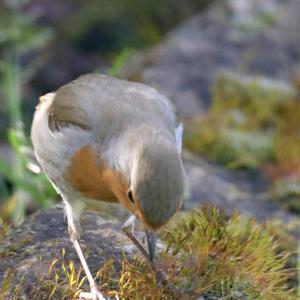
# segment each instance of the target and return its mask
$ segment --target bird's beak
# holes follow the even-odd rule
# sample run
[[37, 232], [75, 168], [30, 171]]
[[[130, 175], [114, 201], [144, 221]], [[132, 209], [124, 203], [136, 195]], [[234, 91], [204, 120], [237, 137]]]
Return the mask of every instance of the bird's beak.
[[149, 255], [151, 261], [152, 263], [155, 257], [156, 244], [157, 236], [155, 232], [146, 229], [146, 234], [148, 247]]

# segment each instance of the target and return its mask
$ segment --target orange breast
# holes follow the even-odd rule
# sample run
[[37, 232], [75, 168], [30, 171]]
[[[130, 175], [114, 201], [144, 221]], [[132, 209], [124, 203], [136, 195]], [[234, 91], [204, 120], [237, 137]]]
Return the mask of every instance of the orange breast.
[[64, 176], [65, 180], [70, 183], [73, 188], [81, 193], [84, 197], [89, 198], [112, 202], [117, 202], [127, 194], [128, 184], [122, 175], [108, 167], [95, 152], [88, 146], [84, 146], [75, 152], [75, 153], [71, 158], [70, 164]]

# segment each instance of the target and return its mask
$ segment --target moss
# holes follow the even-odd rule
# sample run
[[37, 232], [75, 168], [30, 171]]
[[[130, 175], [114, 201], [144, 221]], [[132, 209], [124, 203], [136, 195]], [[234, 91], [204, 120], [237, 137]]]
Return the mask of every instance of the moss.
[[222, 113], [230, 112], [234, 109], [239, 111], [244, 117], [242, 121], [236, 122], [239, 127], [246, 129], [272, 129], [276, 123], [286, 102], [292, 100], [294, 96], [294, 91], [290, 86], [283, 83], [269, 80], [264, 78], [256, 77], [242, 77], [229, 73], [220, 73], [213, 87], [213, 102], [212, 111]]
[[284, 208], [295, 213], [300, 214], [300, 143], [299, 139], [300, 121], [300, 104], [297, 100], [286, 104], [282, 113], [282, 117], [278, 121], [278, 125], [275, 133], [274, 144], [276, 158], [276, 162], [271, 165], [264, 166], [265, 173], [272, 183], [270, 191], [271, 198], [276, 201]]
[[180, 265], [185, 267], [181, 273], [190, 278], [190, 287], [194, 293], [228, 298], [232, 295], [243, 294], [246, 299], [272, 299], [276, 293], [279, 299], [288, 299], [288, 294], [285, 294], [285, 284], [282, 282], [286, 280], [287, 273], [284, 269], [284, 265], [287, 257], [283, 254], [279, 255], [276, 252], [277, 244], [264, 228], [251, 221], [242, 218], [235, 214], [228, 220], [224, 219], [220, 213], [215, 209], [210, 209], [206, 208], [201, 211], [194, 213], [177, 228], [172, 233], [168, 239], [170, 247], [176, 258], [175, 262], [180, 261]]
[[279, 119], [279, 123], [277, 129], [275, 139], [276, 155], [277, 159], [280, 164], [286, 164], [290, 168], [300, 167], [300, 142], [299, 138], [300, 122], [300, 103], [295, 101], [286, 105], [281, 118]]
[[[124, 256], [121, 269], [115, 270], [113, 259], [108, 259], [96, 275], [102, 292], [108, 297], [119, 297], [119, 299], [197, 299], [202, 296], [206, 299], [293, 299], [293, 293], [287, 289], [287, 284], [291, 273], [285, 269], [288, 258], [287, 253], [279, 248], [268, 228], [257, 224], [252, 220], [245, 219], [236, 214], [227, 220], [216, 208], [203, 207], [203, 209], [191, 213], [162, 233], [162, 238], [167, 246], [165, 250], [159, 254], [158, 265], [168, 277], [169, 285], [176, 289], [175, 295], [168, 287], [158, 282], [154, 273], [149, 270], [143, 259], [138, 258], [128, 261]], [[63, 253], [58, 257], [54, 258], [49, 267], [49, 277], [40, 279], [28, 297], [32, 299], [69, 299], [76, 296], [79, 292], [87, 287], [87, 283], [80, 270], [76, 270], [74, 263], [65, 259]], [[14, 299], [19, 299], [22, 289], [19, 285], [12, 290], [8, 287], [13, 285], [7, 280], [1, 286], [2, 293], [16, 295]], [[13, 275], [5, 277], [13, 281]], [[7, 274], [12, 274], [10, 269]]]
[[283, 207], [295, 213], [300, 214], [300, 142], [299, 138], [300, 124], [300, 103], [298, 97], [299, 81], [296, 73], [293, 79], [294, 87], [260, 78], [240, 78], [229, 73], [221, 73], [217, 78], [213, 88], [213, 103], [206, 116], [191, 121], [188, 125], [184, 143], [187, 148], [208, 158], [232, 168], [261, 168], [271, 184], [270, 191], [270, 197], [276, 201]]
[[0, 244], [6, 235], [10, 227], [10, 225], [4, 221], [3, 220], [0, 216]]
[[274, 236], [276, 240], [277, 245], [277, 253], [288, 252], [290, 253], [286, 262], [286, 268], [291, 270], [291, 275], [288, 280], [288, 284], [291, 288], [295, 288], [298, 284], [297, 280], [297, 276], [295, 267], [297, 264], [297, 240], [300, 223], [298, 218], [295, 218], [288, 221], [284, 221], [279, 218], [275, 218], [269, 221], [268, 221], [266, 225], [266, 229], [270, 235]]
[[278, 154], [275, 143], [278, 143], [277, 130], [278, 120], [285, 120], [287, 103], [293, 103], [294, 91], [290, 86], [260, 78], [240, 78], [229, 73], [221, 73], [217, 78], [213, 88], [213, 102], [211, 107], [206, 116], [192, 121], [187, 125], [187, 133], [185, 139], [185, 145], [191, 150], [206, 156], [211, 159], [231, 167], [254, 168], [262, 165], [267, 162], [272, 162], [276, 161]]
[[274, 160], [273, 140], [273, 136], [259, 131], [248, 131], [236, 130], [219, 127], [220, 128], [215, 127], [216, 122], [212, 125], [211, 121], [206, 119], [191, 123], [189, 128], [193, 127], [195, 129], [189, 129], [189, 133], [185, 139], [185, 146], [194, 152], [201, 154], [212, 160], [233, 168], [254, 168], [259, 166], [262, 162]]

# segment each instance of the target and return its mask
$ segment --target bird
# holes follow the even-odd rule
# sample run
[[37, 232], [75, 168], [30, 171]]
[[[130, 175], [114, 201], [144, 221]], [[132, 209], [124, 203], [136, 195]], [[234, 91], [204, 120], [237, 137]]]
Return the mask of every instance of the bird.
[[138, 219], [146, 229], [150, 259], [154, 260], [156, 237], [156, 232], [167, 223], [182, 205], [185, 187], [185, 172], [181, 155], [183, 127], [182, 123], [178, 124], [174, 106], [169, 99], [150, 86], [141, 83], [120, 79], [97, 73], [83, 75], [53, 91], [40, 97], [39, 102], [34, 113], [31, 130], [31, 137], [35, 155], [43, 171], [63, 201], [70, 238], [74, 246], [90, 285], [90, 295], [93, 300], [105, 299], [97, 286], [88, 266], [79, 242], [81, 232], [80, 227], [80, 217], [87, 199], [118, 203], [127, 209], [131, 216], [123, 226], [128, 226]]

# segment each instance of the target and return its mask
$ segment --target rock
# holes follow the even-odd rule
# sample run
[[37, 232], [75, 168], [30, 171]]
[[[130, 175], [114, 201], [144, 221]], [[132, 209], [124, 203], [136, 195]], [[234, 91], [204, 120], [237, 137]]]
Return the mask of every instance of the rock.
[[183, 23], [170, 33], [166, 41], [156, 46], [137, 58], [133, 58], [124, 69], [122, 74], [124, 77], [136, 79], [156, 87], [173, 100], [182, 118], [188, 118], [201, 115], [209, 107], [211, 100], [211, 86], [217, 73], [225, 69], [248, 75], [260, 75], [282, 80], [288, 81], [295, 71], [300, 60], [300, 42], [299, 38], [300, 22], [298, 17], [300, 10], [299, 1], [291, 0], [282, 2], [274, 0], [257, 1], [253, 0], [247, 1], [230, 0], [226, 1], [218, 1], [203, 13], [195, 16]]
[[[257, 219], [260, 222], [266, 222], [273, 219], [280, 220], [284, 224], [293, 223], [298, 228], [300, 228], [300, 218], [296, 215], [282, 209], [275, 201], [271, 201], [268, 189], [268, 184], [260, 172], [256, 171], [249, 172], [241, 170], [230, 170], [211, 162], [209, 162], [204, 159], [193, 155], [184, 151], [184, 163], [187, 176], [188, 190], [184, 204], [184, 209], [187, 210], [198, 208], [205, 203], [209, 203], [215, 205], [222, 210], [225, 214], [230, 215], [236, 211], [248, 217]], [[294, 235], [298, 237], [298, 232]]]
[[[77, 269], [80, 267], [79, 260], [70, 240], [67, 231], [67, 226], [62, 207], [58, 206], [46, 211], [40, 211], [36, 213], [29, 218], [19, 227], [10, 231], [1, 243], [0, 252], [0, 283], [4, 278], [6, 270], [13, 269], [15, 273], [13, 285], [17, 285], [24, 276], [23, 284], [25, 296], [29, 295], [41, 278], [48, 278], [50, 262], [57, 257], [61, 257], [63, 249], [65, 249], [65, 259], [74, 261]], [[88, 253], [87, 257], [87, 261], [92, 273], [97, 272], [102, 265], [110, 257], [114, 259], [115, 269], [120, 269], [121, 257], [124, 252], [130, 256], [134, 254], [136, 250], [131, 241], [121, 232], [119, 221], [113, 218], [108, 218], [92, 212], [84, 212], [81, 219], [82, 231], [82, 237], [81, 244], [85, 253]]]

